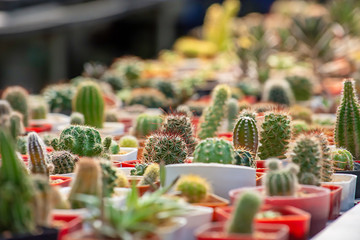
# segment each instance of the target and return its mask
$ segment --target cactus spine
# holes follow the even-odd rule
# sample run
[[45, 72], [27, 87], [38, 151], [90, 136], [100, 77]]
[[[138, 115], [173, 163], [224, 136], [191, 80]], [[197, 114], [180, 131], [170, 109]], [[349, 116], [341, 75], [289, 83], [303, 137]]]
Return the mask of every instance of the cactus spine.
[[158, 164], [154, 163], [149, 165], [148, 165], [144, 173], [143, 178], [139, 183], [139, 185], [149, 185], [153, 184], [157, 181], [159, 180], [160, 173], [160, 169]]
[[328, 141], [326, 136], [322, 133], [315, 133], [314, 135], [318, 140], [320, 144], [321, 148], [321, 157], [322, 155], [321, 164], [321, 172], [320, 177], [321, 181], [326, 182], [330, 182], [332, 181], [333, 173], [333, 163], [331, 160], [331, 155]]
[[50, 159], [51, 163], [54, 165], [54, 169], [52, 173], [53, 174], [63, 174], [70, 173], [74, 172], [75, 167], [77, 162], [80, 161], [78, 157], [66, 151], [56, 151], [52, 153], [51, 152]]
[[79, 112], [83, 114], [85, 120], [85, 124], [97, 128], [102, 128], [104, 120], [104, 102], [103, 97], [101, 91], [99, 87], [95, 82], [89, 81], [85, 81], [78, 86], [77, 92], [73, 100], [73, 111]]
[[28, 149], [29, 159], [31, 164], [29, 164], [30, 171], [34, 174], [40, 174], [49, 177], [51, 171], [53, 166], [47, 163], [47, 155], [45, 147], [45, 145], [37, 133], [33, 132], [30, 132], [28, 136]]
[[237, 121], [233, 131], [233, 144], [235, 148], [244, 148], [250, 150], [255, 156], [258, 148], [258, 131], [255, 120], [249, 117], [240, 117]]
[[239, 105], [237, 99], [232, 98], [228, 101], [227, 105], [228, 127], [228, 131], [232, 131], [234, 127], [235, 122], [237, 117], [237, 115], [239, 112]]
[[241, 149], [235, 149], [235, 164], [237, 165], [248, 166], [254, 168], [256, 168], [256, 162], [253, 157], [254, 154], [251, 152], [247, 150], [239, 148]]
[[354, 164], [353, 157], [350, 152], [345, 149], [338, 148], [331, 150], [331, 159], [333, 163], [335, 170], [347, 171], [348, 170], [354, 170]]
[[134, 133], [137, 138], [144, 138], [154, 132], [160, 128], [162, 122], [162, 118], [160, 116], [156, 116], [145, 114], [141, 114], [137, 117], [134, 129]]
[[120, 138], [119, 143], [120, 147], [128, 147], [137, 148], [138, 146], [138, 141], [134, 136], [126, 135], [128, 136], [124, 136]]
[[29, 119], [28, 92], [23, 88], [19, 86], [15, 86], [13, 87], [8, 87], [4, 92], [2, 96], [2, 98], [8, 101], [14, 111], [16, 111], [20, 112], [23, 116], [23, 125], [27, 127], [29, 123]]
[[181, 193], [181, 195], [186, 198], [189, 203], [198, 203], [202, 202], [206, 200], [210, 192], [210, 186], [206, 179], [196, 175], [186, 175], [181, 177], [178, 181], [176, 185], [176, 191], [182, 192]]
[[194, 153], [194, 157], [193, 162], [200, 162], [209, 163], [213, 162], [216, 163], [229, 164], [233, 164], [235, 161], [235, 155], [233, 146], [228, 142], [223, 139], [213, 138], [207, 138], [209, 139], [202, 140], [196, 147]]
[[340, 106], [338, 107], [335, 131], [335, 139], [336, 147], [340, 148], [341, 147], [347, 149], [353, 155], [355, 159], [360, 159], [360, 108], [355, 91], [353, 79], [346, 79], [344, 82], [342, 97]]
[[70, 117], [70, 124], [73, 125], [84, 125], [85, 123], [84, 115], [81, 113], [77, 112], [73, 112]]

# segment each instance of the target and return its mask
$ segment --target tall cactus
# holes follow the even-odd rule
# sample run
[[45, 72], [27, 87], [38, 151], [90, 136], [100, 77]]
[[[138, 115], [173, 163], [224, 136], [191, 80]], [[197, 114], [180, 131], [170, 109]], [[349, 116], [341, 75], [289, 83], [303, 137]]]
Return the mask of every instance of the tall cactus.
[[239, 112], [239, 105], [237, 99], [232, 98], [228, 101], [227, 105], [227, 109], [228, 125], [228, 131], [232, 131], [234, 127], [235, 122], [237, 117], [237, 115]]
[[351, 152], [355, 159], [360, 159], [360, 108], [355, 90], [354, 83], [353, 79], [345, 79], [344, 84], [343, 90], [340, 107], [338, 107], [335, 131], [335, 143], [338, 148], [342, 147], [346, 149]]
[[20, 112], [23, 116], [23, 120], [24, 126], [28, 127], [29, 121], [29, 117], [28, 92], [23, 88], [19, 86], [15, 86], [13, 87], [9, 87], [3, 92], [2, 97], [3, 99], [7, 100], [10, 104], [13, 110], [16, 111]]
[[83, 114], [85, 120], [85, 124], [97, 128], [102, 128], [104, 120], [104, 106], [105, 106], [103, 97], [101, 91], [99, 87], [95, 82], [91, 81], [85, 81], [79, 85], [75, 96], [73, 99], [73, 111], [79, 112]]
[[40, 174], [49, 177], [51, 171], [53, 166], [47, 163], [47, 155], [45, 147], [45, 145], [37, 133], [33, 132], [30, 132], [28, 136], [28, 151], [30, 163], [29, 166], [31, 173], [36, 174]]
[[240, 117], [235, 125], [233, 132], [233, 144], [235, 148], [244, 148], [249, 150], [254, 154], [254, 158], [257, 152], [258, 146], [258, 131], [255, 120], [249, 117]]

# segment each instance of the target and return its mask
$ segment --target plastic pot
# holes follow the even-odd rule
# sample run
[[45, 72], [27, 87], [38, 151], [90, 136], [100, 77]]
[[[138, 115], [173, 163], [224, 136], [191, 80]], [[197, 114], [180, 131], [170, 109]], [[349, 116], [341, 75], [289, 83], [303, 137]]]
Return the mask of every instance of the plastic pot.
[[111, 154], [110, 156], [112, 161], [122, 162], [125, 161], [137, 160], [138, 148], [129, 148], [121, 147], [120, 150], [126, 152], [126, 154]]
[[70, 232], [73, 232], [82, 228], [82, 219], [79, 215], [75, 214], [71, 215], [55, 214], [53, 214], [52, 217], [52, 223], [54, 226], [54, 222], [56, 226], [56, 222], [63, 222], [63, 224], [59, 229], [59, 231], [58, 240], [63, 240], [66, 235]]
[[259, 168], [266, 168], [266, 160], [256, 160], [256, 167]]
[[38, 133], [51, 131], [52, 129], [52, 124], [45, 123], [33, 124], [35, 123], [31, 124], [30, 123], [29, 127], [25, 127], [26, 132], [34, 132]]
[[56, 183], [50, 183], [51, 186], [54, 186], [65, 187], [69, 186], [72, 180], [72, 178], [70, 177], [65, 176], [51, 175], [50, 178], [50, 180], [54, 181], [55, 180], [62, 180], [62, 182]]
[[136, 163], [137, 164], [142, 162], [139, 160], [130, 160], [132, 161], [127, 161], [121, 162], [121, 166], [119, 167], [131, 167], [131, 168], [135, 167]]
[[329, 220], [333, 220], [337, 218], [338, 217], [340, 213], [341, 199], [342, 191], [342, 187], [337, 185], [325, 184], [325, 183], [321, 185], [322, 187], [327, 188], [331, 191], [330, 194], [330, 205], [329, 216]]
[[265, 174], [266, 173], [260, 172], [256, 172], [256, 186], [261, 186], [262, 184], [262, 180]]
[[214, 194], [210, 194], [207, 199], [206, 201], [199, 203], [195, 203], [192, 205], [200, 206], [209, 207], [214, 209], [214, 213], [212, 218], [214, 221], [215, 217], [215, 209], [218, 207], [222, 207], [227, 206], [229, 205], [229, 201], [226, 199], [220, 197]]
[[347, 174], [349, 174], [357, 176], [356, 183], [355, 198], [360, 198], [360, 170], [354, 170], [350, 171], [336, 171], [336, 173]]

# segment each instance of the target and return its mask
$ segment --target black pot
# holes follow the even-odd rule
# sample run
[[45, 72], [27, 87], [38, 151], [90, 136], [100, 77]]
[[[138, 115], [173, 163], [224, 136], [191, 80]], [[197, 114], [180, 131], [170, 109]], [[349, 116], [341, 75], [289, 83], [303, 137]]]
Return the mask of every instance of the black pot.
[[355, 163], [354, 170], [342, 171], [336, 171], [336, 173], [349, 174], [355, 175], [357, 176], [356, 183], [356, 189], [355, 198], [360, 198], [360, 165], [359, 163]]
[[52, 228], [41, 227], [40, 229], [39, 227], [39, 233], [37, 233], [33, 235], [29, 234], [17, 235], [10, 238], [4, 238], [0, 236], [0, 240], [57, 240], [59, 231], [58, 229]]

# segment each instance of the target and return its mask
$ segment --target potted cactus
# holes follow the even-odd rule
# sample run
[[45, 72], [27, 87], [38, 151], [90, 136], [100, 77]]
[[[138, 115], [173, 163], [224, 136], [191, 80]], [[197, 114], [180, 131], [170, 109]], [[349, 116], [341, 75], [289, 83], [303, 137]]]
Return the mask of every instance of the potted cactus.
[[[110, 159], [114, 162], [121, 162], [125, 161], [136, 160], [137, 158], [138, 151], [137, 144], [137, 140], [135, 137], [131, 136], [124, 136], [120, 139], [119, 143], [113, 139], [109, 148]], [[122, 145], [135, 146], [133, 147], [119, 147]]]
[[162, 119], [160, 116], [154, 115], [144, 114], [140, 114], [136, 119], [135, 124], [132, 130], [133, 135], [137, 138], [139, 139], [139, 145], [140, 147], [144, 147], [146, 137], [155, 132], [161, 127]]

